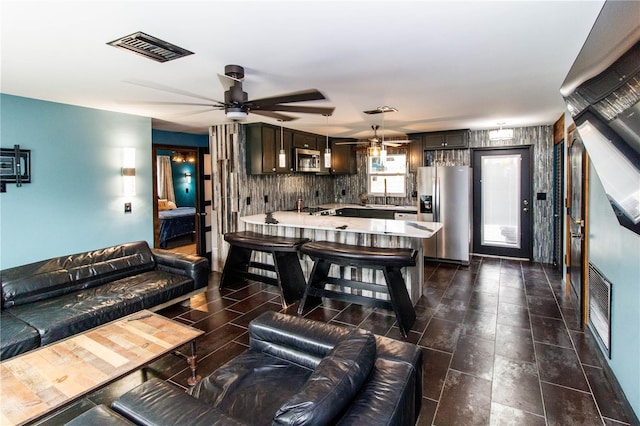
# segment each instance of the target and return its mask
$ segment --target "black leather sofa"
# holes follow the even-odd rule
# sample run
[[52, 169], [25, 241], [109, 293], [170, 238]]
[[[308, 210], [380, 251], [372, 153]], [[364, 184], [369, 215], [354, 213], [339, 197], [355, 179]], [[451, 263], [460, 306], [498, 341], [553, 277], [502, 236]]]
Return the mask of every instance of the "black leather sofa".
[[178, 254], [163, 250], [150, 249], [145, 241], [122, 244], [97, 250], [49, 259], [0, 271], [2, 294], [1, 298], [0, 359], [5, 359], [103, 324], [143, 309], [152, 309], [187, 297], [200, 289], [204, 290], [208, 284], [209, 266], [207, 259], [196, 256]]
[[182, 389], [157, 379], [150, 380], [123, 395], [109, 407], [97, 406], [73, 420], [69, 425], [110, 424], [165, 425], [187, 424], [192, 425], [234, 424], [259, 425], [414, 425], [421, 409], [422, 387], [422, 351], [415, 345], [375, 335], [361, 329], [351, 329], [267, 311], [249, 324], [250, 348], [215, 371], [186, 393]]

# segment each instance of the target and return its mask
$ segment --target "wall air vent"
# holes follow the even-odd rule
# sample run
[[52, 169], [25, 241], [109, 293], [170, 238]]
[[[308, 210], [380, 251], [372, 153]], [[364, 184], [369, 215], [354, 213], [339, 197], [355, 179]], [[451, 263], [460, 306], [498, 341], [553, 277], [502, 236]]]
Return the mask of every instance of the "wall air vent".
[[610, 359], [611, 356], [611, 297], [612, 285], [591, 262], [589, 262], [588, 275], [589, 297], [589, 325], [597, 338], [606, 350]]
[[107, 43], [109, 45], [123, 49], [128, 50], [153, 60], [160, 62], [165, 62], [193, 54], [192, 52], [142, 32], [137, 32]]

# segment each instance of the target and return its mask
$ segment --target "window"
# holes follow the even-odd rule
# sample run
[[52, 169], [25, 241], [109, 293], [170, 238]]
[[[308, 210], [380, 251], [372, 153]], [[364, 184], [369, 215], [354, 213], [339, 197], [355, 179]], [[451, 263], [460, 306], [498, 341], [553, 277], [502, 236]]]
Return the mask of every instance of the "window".
[[398, 154], [386, 155], [386, 157], [376, 156], [367, 156], [368, 194], [375, 196], [393, 196], [402, 197], [406, 196], [406, 183], [407, 161], [406, 153], [402, 154]]

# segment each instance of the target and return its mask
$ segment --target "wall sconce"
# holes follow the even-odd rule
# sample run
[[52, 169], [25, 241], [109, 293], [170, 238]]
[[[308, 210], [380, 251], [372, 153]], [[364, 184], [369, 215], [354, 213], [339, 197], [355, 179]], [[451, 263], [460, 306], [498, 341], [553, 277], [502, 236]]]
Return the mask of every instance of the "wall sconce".
[[125, 148], [123, 158], [123, 166], [121, 170], [121, 174], [123, 178], [123, 196], [136, 196], [135, 173], [135, 148]]
[[186, 183], [191, 183], [191, 181], [192, 173], [188, 172], [186, 172], [185, 175]]
[[184, 162], [195, 163], [196, 161], [196, 153], [191, 151], [185, 153], [180, 151], [172, 151], [172, 155], [171, 158], [173, 162], [184, 163]]

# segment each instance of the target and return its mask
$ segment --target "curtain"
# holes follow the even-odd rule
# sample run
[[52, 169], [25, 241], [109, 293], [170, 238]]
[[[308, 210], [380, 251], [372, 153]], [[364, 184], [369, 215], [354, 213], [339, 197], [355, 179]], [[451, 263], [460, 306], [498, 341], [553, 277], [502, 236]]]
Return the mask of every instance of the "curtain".
[[158, 191], [159, 199], [167, 199], [167, 200], [175, 203], [175, 198], [171, 165], [171, 160], [169, 156], [158, 156], [157, 161]]

